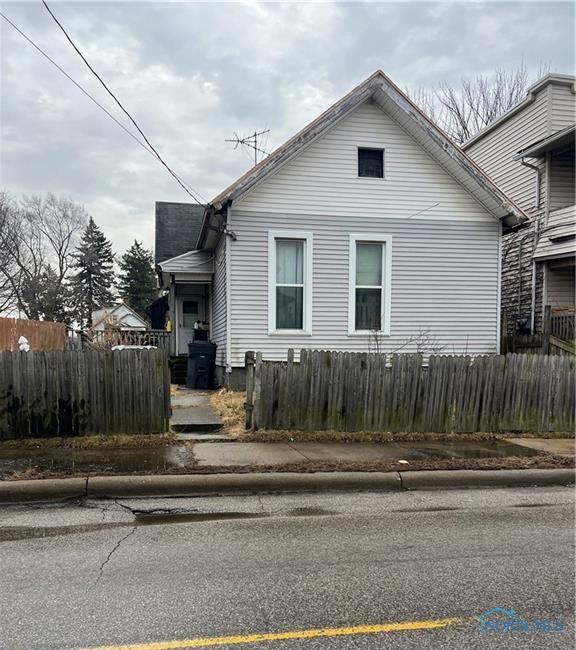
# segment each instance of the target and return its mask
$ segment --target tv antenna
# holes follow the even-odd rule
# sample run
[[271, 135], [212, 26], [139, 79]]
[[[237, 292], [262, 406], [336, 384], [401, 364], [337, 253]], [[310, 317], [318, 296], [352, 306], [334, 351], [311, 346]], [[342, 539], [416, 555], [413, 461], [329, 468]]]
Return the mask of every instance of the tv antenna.
[[234, 138], [225, 140], [226, 142], [230, 142], [234, 144], [234, 151], [241, 145], [244, 147], [250, 148], [254, 150], [254, 165], [258, 164], [258, 153], [261, 153], [265, 155], [269, 155], [269, 153], [258, 146], [259, 138], [264, 135], [269, 133], [271, 129], [267, 129], [260, 132], [255, 132], [247, 136], [241, 138], [235, 131], [234, 134]]

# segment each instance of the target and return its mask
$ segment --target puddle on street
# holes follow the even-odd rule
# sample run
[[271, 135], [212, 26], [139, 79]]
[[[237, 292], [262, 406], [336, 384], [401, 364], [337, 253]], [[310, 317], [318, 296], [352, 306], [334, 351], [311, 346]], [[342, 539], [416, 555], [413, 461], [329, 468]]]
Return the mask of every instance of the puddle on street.
[[145, 471], [163, 471], [186, 466], [191, 457], [189, 448], [185, 445], [169, 445], [157, 447], [114, 449], [79, 449], [65, 448], [43, 449], [0, 449], [0, 475], [25, 471], [30, 469], [84, 473], [105, 472], [127, 473]]
[[224, 520], [243, 519], [250, 519], [268, 517], [270, 513], [236, 512], [197, 512], [193, 513], [165, 513], [159, 514], [155, 513], [151, 514], [141, 513], [135, 515], [135, 522], [139, 525], [157, 525], [181, 523], [187, 523]]

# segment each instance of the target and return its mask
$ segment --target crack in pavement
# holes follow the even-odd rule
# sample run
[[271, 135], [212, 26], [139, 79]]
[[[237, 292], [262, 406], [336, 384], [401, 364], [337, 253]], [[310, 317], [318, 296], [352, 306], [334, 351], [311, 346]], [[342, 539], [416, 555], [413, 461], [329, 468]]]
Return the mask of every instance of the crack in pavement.
[[138, 526], [135, 523], [132, 528], [126, 535], [119, 539], [108, 555], [104, 561], [100, 566], [99, 570], [99, 574], [93, 586], [94, 588], [98, 583], [103, 575], [104, 568], [108, 563], [111, 559], [114, 554], [119, 548], [122, 544], [125, 541], [133, 534], [135, 533]]

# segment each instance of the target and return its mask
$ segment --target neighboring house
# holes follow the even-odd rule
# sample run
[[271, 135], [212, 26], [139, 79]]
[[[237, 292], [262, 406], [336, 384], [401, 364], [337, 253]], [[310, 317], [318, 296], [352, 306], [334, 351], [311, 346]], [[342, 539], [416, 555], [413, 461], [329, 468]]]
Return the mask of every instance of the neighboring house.
[[96, 331], [103, 331], [107, 329], [128, 330], [139, 330], [144, 331], [148, 329], [148, 323], [124, 302], [119, 304], [100, 308], [92, 313], [92, 325], [91, 330]]
[[212, 280], [213, 268], [211, 252], [195, 252], [204, 212], [204, 206], [181, 203], [155, 202], [155, 261], [161, 287], [168, 291], [166, 298], [155, 302], [152, 317], [153, 323], [157, 328], [165, 327], [166, 320], [170, 320], [170, 327], [172, 332], [171, 351], [173, 355], [188, 354], [188, 344], [192, 338], [194, 323], [199, 320], [210, 321], [210, 287]]
[[516, 232], [504, 236], [502, 258], [502, 307], [507, 316], [509, 332], [541, 332], [544, 305], [550, 305], [553, 312], [574, 313], [575, 299], [576, 210], [575, 191], [575, 133], [576, 111], [575, 76], [549, 74], [529, 88], [525, 99], [463, 145], [465, 152], [530, 216], [530, 222]]
[[288, 348], [302, 348], [368, 352], [429, 352], [430, 341], [446, 354], [494, 354], [499, 348], [500, 292], [499, 254], [502, 229], [516, 226], [527, 219], [526, 215], [379, 70], [207, 204], [195, 249], [157, 265], [163, 286], [175, 287], [177, 293], [194, 290], [207, 298], [197, 304], [210, 324], [211, 340], [218, 345], [217, 363], [220, 381], [234, 387], [242, 386], [245, 351], [261, 351], [266, 359], [285, 359]]

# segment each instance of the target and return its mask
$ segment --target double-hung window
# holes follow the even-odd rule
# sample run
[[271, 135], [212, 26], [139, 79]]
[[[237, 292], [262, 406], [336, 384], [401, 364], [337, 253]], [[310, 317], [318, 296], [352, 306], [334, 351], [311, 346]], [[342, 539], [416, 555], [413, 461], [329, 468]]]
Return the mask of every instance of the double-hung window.
[[311, 334], [312, 260], [312, 233], [298, 231], [270, 231], [269, 239], [269, 334]]
[[391, 259], [391, 249], [392, 239], [390, 235], [368, 234], [350, 235], [349, 302], [349, 334], [376, 332], [386, 335], [390, 335]]

